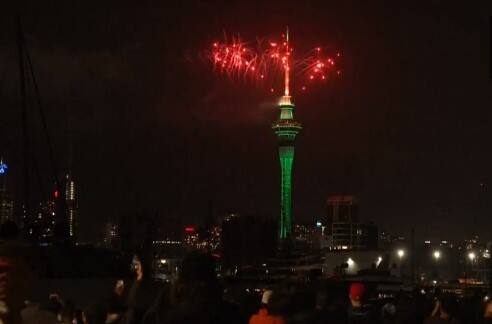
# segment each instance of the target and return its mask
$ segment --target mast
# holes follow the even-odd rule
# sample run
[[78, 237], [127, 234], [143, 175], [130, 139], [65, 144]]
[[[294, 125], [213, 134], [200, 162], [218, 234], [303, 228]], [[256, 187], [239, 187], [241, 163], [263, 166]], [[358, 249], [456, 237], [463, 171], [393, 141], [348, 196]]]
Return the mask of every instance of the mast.
[[289, 39], [289, 31], [287, 26], [286, 35], [286, 55], [282, 58], [284, 67], [284, 95], [289, 97], [290, 93], [290, 63], [289, 59], [290, 54]]
[[54, 232], [57, 243], [64, 244], [68, 242], [68, 230], [66, 197], [64, 187], [61, 180], [60, 181], [52, 143], [49, 135], [48, 126], [41, 100], [40, 93], [36, 79], [33, 66], [29, 52], [25, 42], [20, 15], [17, 15], [17, 35], [18, 57], [19, 75], [21, 98], [22, 131], [23, 145], [23, 155], [24, 165], [23, 172], [24, 184], [23, 193], [24, 205], [23, 226], [27, 237], [31, 236], [32, 228], [32, 224], [30, 204], [30, 182], [29, 163], [31, 156], [28, 126], [27, 97], [27, 78], [30, 78], [39, 112], [43, 131], [48, 150], [49, 162], [59, 196], [56, 201], [57, 209], [56, 213], [57, 217]]
[[23, 192], [22, 215], [22, 226], [25, 232], [26, 237], [29, 237], [30, 223], [30, 193], [29, 156], [29, 140], [27, 118], [26, 82], [24, 59], [24, 42], [22, 26], [20, 15], [17, 15], [17, 40], [18, 58], [19, 82], [21, 105], [22, 140], [23, 158]]

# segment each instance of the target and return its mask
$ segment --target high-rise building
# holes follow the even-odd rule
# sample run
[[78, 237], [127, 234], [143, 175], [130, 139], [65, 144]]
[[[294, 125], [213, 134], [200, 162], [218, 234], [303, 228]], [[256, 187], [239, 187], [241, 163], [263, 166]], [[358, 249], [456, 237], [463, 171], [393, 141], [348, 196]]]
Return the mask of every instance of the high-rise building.
[[76, 195], [76, 189], [75, 182], [70, 172], [66, 175], [65, 184], [65, 197], [66, 201], [67, 215], [69, 235], [70, 241], [74, 242], [76, 241], [77, 225], [77, 208], [78, 210]]
[[330, 238], [331, 243], [330, 245], [331, 249], [340, 250], [378, 249], [378, 230], [375, 224], [368, 223], [362, 223], [359, 221], [358, 208], [358, 201], [356, 197], [351, 195], [338, 195], [336, 196], [330, 196], [327, 201], [327, 229], [326, 233]]
[[0, 157], [0, 224], [9, 221], [13, 221], [13, 200], [8, 196], [6, 183], [7, 181], [7, 173], [8, 167], [3, 161]]
[[354, 223], [332, 223], [332, 241], [331, 248], [337, 250], [357, 250], [378, 249], [378, 231], [376, 225], [372, 224]]
[[328, 197], [327, 204], [327, 220], [328, 224], [337, 223], [358, 223], [358, 201], [356, 197], [351, 195], [337, 195]]
[[35, 214], [35, 216], [32, 220], [32, 234], [37, 242], [42, 245], [48, 245], [53, 243], [55, 231], [56, 213], [56, 204], [54, 200], [50, 200], [39, 203], [37, 207]]
[[199, 236], [194, 226], [188, 226], [184, 228], [184, 237], [183, 242], [185, 245], [187, 249], [195, 249], [199, 248]]
[[109, 223], [105, 225], [104, 234], [104, 244], [106, 248], [111, 249], [116, 249], [119, 242], [120, 237], [119, 228], [117, 224], [113, 223]]
[[292, 203], [292, 169], [294, 158], [294, 145], [296, 137], [302, 129], [301, 124], [294, 120], [294, 116], [293, 112], [295, 107], [291, 100], [291, 96], [288, 95], [288, 90], [285, 95], [281, 97], [278, 105], [280, 109], [280, 113], [279, 117], [272, 127], [278, 139], [279, 149], [279, 155], [281, 170], [281, 184], [280, 207], [279, 236], [281, 240], [291, 237], [293, 228]]
[[0, 224], [5, 222], [8, 221], [13, 221], [14, 209], [14, 205], [13, 200], [10, 199], [6, 194], [6, 193], [0, 190]]

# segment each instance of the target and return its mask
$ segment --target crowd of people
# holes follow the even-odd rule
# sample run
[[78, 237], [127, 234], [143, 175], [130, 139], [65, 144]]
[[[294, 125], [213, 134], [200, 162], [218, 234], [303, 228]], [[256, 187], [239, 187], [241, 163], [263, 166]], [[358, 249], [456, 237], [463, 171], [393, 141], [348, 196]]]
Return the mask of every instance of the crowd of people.
[[472, 299], [462, 299], [437, 291], [423, 295], [418, 289], [411, 293], [397, 293], [392, 296], [375, 297], [366, 283], [354, 282], [335, 288], [322, 281], [310, 284], [286, 283], [266, 288], [241, 299], [231, 293], [217, 277], [215, 259], [208, 255], [197, 252], [191, 253], [183, 259], [178, 279], [170, 283], [156, 284], [147, 273], [144, 265], [138, 260], [133, 264], [134, 278], [128, 283], [121, 279], [116, 280], [108, 296], [93, 296], [92, 304], [80, 306], [55, 291], [43, 300], [30, 300], [30, 292], [33, 288], [35, 279], [30, 268], [28, 249], [19, 244], [0, 244], [0, 324], [57, 323], [76, 324], [196, 324], [226, 324], [247, 323], [251, 324], [340, 323], [354, 324], [363, 323], [422, 323], [426, 324], [443, 323], [457, 323], [468, 324], [492, 323], [492, 302], [486, 303], [482, 296]]

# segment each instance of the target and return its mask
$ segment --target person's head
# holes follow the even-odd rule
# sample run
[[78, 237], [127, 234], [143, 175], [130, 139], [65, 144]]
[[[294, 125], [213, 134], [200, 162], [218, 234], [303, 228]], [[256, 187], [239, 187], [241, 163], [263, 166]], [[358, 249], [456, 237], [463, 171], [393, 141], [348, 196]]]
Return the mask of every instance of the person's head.
[[82, 313], [82, 319], [84, 324], [104, 324], [106, 321], [106, 314], [100, 305], [92, 305], [84, 310]]
[[382, 310], [382, 316], [383, 320], [390, 320], [394, 319], [396, 312], [396, 307], [393, 301], [389, 301], [383, 305]]
[[263, 293], [262, 297], [261, 302], [262, 307], [267, 308], [270, 302], [273, 295], [273, 291], [271, 290], [265, 290]]
[[72, 322], [75, 317], [75, 308], [73, 303], [69, 301], [64, 301], [61, 308], [59, 312], [59, 321], [62, 323], [72, 323]]
[[486, 303], [485, 307], [484, 312], [484, 318], [492, 319], [492, 300], [490, 300]]
[[123, 280], [117, 280], [116, 284], [115, 285], [114, 291], [117, 296], [122, 296], [124, 292], [125, 287], [124, 282]]
[[183, 259], [177, 282], [174, 283], [172, 291], [172, 299], [173, 303], [178, 302], [184, 295], [187, 299], [192, 298], [220, 299], [222, 294], [215, 270], [215, 261], [212, 256], [196, 251], [190, 253]]
[[44, 303], [42, 304], [42, 308], [45, 310], [54, 314], [59, 314], [60, 311], [62, 307], [62, 303], [60, 298], [58, 294], [56, 293], [51, 293], [49, 296], [48, 300]]
[[456, 299], [454, 296], [447, 294], [443, 294], [439, 299], [439, 301], [441, 317], [451, 317], [456, 315], [458, 306], [457, 303]]
[[357, 283], [352, 283], [349, 290], [349, 296], [352, 306], [359, 307], [363, 304], [362, 303], [365, 293], [365, 286], [361, 283], [355, 282]]
[[184, 282], [201, 282], [208, 283], [217, 281], [216, 268], [216, 263], [213, 257], [207, 254], [196, 251], [190, 253], [183, 259], [179, 276], [180, 280]]
[[142, 280], [144, 276], [144, 269], [142, 263], [139, 259], [135, 259], [133, 262], [133, 270], [136, 276], [136, 279], [140, 281], [141, 280]]

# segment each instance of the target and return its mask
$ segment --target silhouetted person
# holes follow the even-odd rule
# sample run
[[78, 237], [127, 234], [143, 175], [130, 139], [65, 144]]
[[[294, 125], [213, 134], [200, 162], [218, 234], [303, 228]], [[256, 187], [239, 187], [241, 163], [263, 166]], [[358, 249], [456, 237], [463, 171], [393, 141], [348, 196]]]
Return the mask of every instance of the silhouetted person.
[[60, 323], [65, 324], [73, 324], [75, 319], [76, 319], [76, 314], [75, 305], [70, 301], [66, 300], [62, 302], [62, 304], [61, 308], [59, 312], [59, 319]]
[[416, 293], [408, 294], [401, 292], [397, 296], [394, 302], [395, 310], [394, 316], [392, 317], [388, 317], [389, 320], [393, 318], [395, 323], [401, 324], [405, 324], [422, 323], [424, 318], [427, 313], [424, 313], [424, 317], [419, 315], [420, 299], [421, 297], [420, 292]]
[[172, 285], [170, 295], [170, 308], [161, 323], [166, 324], [231, 324], [240, 323], [239, 311], [231, 305], [225, 302], [222, 298], [223, 291], [217, 279], [215, 268], [215, 261], [211, 256], [198, 252], [192, 252], [183, 259], [181, 269], [178, 280]]
[[249, 319], [249, 324], [283, 324], [285, 323], [284, 319], [280, 316], [273, 315], [269, 313], [269, 304], [274, 291], [271, 290], [266, 290], [263, 294], [260, 308], [257, 314], [251, 316], [250, 321]]
[[137, 257], [134, 262], [132, 262], [133, 269], [136, 277], [128, 293], [127, 306], [128, 308], [124, 316], [123, 322], [126, 324], [140, 324], [145, 314], [155, 298], [154, 290], [149, 273], [149, 268], [148, 270]]
[[111, 295], [108, 300], [107, 309], [107, 324], [117, 323], [121, 320], [126, 310], [125, 291], [125, 285], [123, 280], [117, 280], [115, 286]]
[[87, 308], [83, 311], [82, 316], [83, 324], [105, 324], [106, 320], [106, 314], [103, 308], [99, 305], [95, 304]]
[[348, 308], [348, 323], [353, 324], [369, 324], [375, 322], [375, 316], [372, 307], [369, 305], [364, 304], [365, 292], [366, 294], [365, 286], [361, 283], [352, 283], [349, 290], [349, 294], [350, 304]]
[[317, 292], [316, 297], [314, 314], [310, 322], [318, 324], [331, 323], [346, 323], [347, 319], [346, 312], [346, 308], [339, 305], [335, 302], [334, 294], [328, 294], [327, 289], [324, 289]]
[[457, 309], [457, 304], [455, 300], [452, 296], [448, 295], [442, 295], [435, 301], [435, 305], [433, 310], [430, 316], [429, 316], [424, 320], [424, 324], [442, 324], [446, 323], [459, 324], [460, 322], [455, 316]]
[[[30, 261], [32, 258], [29, 247], [18, 241], [18, 229], [14, 222], [6, 222], [0, 226], [0, 234], [1, 238], [0, 243], [0, 321], [6, 324], [33, 323], [30, 319], [45, 317], [45, 314], [49, 319], [50, 315], [38, 308], [34, 309], [30, 307], [30, 314], [34, 314], [34, 317], [28, 318], [27, 322], [23, 320], [22, 311], [24, 307], [24, 302], [33, 288], [34, 276], [30, 266]], [[47, 319], [46, 323], [50, 323]], [[55, 321], [57, 316], [54, 316]]]
[[492, 324], [492, 301], [488, 301], [485, 306], [483, 317], [483, 324]]
[[171, 291], [169, 283], [165, 283], [157, 297], [155, 301], [151, 306], [145, 315], [143, 319], [142, 324], [160, 324], [166, 317], [167, 312], [169, 311], [170, 305], [170, 293]]

